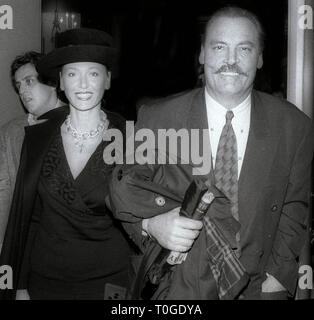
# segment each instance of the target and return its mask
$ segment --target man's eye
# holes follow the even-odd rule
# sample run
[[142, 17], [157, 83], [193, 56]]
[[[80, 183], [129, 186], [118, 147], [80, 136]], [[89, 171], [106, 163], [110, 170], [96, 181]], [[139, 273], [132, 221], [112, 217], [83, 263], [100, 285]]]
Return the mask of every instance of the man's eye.
[[219, 51], [220, 51], [224, 48], [223, 47], [222, 45], [218, 45], [216, 46], [212, 49]]
[[26, 81], [25, 81], [27, 86], [33, 85], [31, 84], [35, 81], [32, 79], [26, 79]]
[[249, 47], [242, 47], [239, 49], [243, 52], [251, 52], [251, 48]]
[[99, 75], [99, 73], [97, 72], [93, 72], [90, 74], [94, 77], [100, 76]]
[[69, 72], [68, 75], [68, 77], [74, 77], [75, 75], [75, 73], [73, 72]]

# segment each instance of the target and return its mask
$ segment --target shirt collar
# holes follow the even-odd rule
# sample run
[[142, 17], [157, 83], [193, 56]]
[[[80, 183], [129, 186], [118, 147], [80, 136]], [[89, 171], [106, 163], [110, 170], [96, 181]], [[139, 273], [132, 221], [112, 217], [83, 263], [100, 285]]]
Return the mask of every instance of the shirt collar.
[[[205, 89], [205, 95], [206, 109], [208, 110], [222, 115], [225, 116], [227, 109], [213, 98], [208, 93], [206, 87]], [[235, 116], [246, 110], [251, 107], [251, 92], [246, 99], [234, 108], [232, 110]]]

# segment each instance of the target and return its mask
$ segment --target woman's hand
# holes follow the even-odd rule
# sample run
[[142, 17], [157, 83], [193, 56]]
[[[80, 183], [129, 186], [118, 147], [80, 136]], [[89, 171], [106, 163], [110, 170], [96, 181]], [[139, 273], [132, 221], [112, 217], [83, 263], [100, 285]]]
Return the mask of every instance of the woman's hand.
[[28, 291], [25, 289], [21, 289], [23, 290], [17, 290], [16, 295], [16, 300], [30, 300], [30, 297]]

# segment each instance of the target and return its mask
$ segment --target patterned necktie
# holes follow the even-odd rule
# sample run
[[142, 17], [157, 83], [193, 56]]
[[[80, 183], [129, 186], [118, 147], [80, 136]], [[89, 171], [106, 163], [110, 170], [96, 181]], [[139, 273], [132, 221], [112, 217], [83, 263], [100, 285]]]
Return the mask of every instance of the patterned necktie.
[[217, 188], [221, 190], [230, 201], [231, 203], [231, 213], [234, 218], [239, 222], [238, 207], [238, 165], [237, 142], [236, 138], [231, 122], [234, 116], [233, 111], [228, 111], [226, 114], [226, 123], [222, 131], [219, 142], [217, 153], [214, 174], [215, 172], [215, 179]]

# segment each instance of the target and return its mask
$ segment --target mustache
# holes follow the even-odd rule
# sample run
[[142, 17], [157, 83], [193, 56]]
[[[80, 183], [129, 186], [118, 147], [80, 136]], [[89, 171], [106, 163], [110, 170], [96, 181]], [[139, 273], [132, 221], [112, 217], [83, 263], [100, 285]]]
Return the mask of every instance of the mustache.
[[233, 65], [227, 64], [222, 66], [214, 73], [217, 74], [225, 72], [236, 73], [237, 73], [241, 75], [247, 76], [247, 72], [246, 74], [237, 64], [231, 64]]

